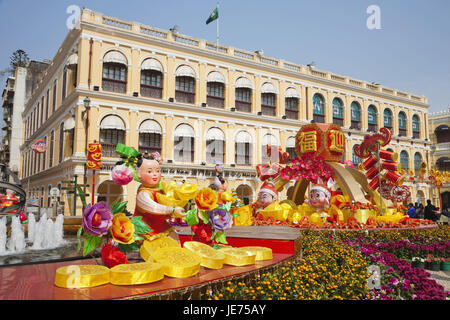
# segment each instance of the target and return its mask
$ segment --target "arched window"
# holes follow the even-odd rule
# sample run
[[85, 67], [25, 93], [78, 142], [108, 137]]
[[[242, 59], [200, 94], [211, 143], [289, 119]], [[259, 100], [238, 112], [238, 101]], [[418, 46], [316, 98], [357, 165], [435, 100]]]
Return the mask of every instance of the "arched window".
[[420, 121], [418, 115], [413, 115], [412, 120], [412, 126], [413, 138], [419, 139], [420, 137]]
[[414, 155], [414, 168], [417, 173], [420, 170], [422, 161], [422, 157], [421, 153], [417, 152]]
[[162, 97], [162, 90], [163, 70], [162, 66], [158, 60], [151, 58], [143, 61], [141, 68], [141, 84], [140, 89], [141, 95], [145, 97], [149, 97], [161, 99]]
[[190, 67], [186, 65], [182, 65], [177, 69], [175, 74], [176, 86], [175, 98], [177, 102], [188, 103], [192, 104], [195, 103], [195, 82], [196, 76], [194, 70]]
[[447, 125], [439, 125], [434, 131], [434, 133], [436, 137], [437, 143], [445, 143], [450, 142], [450, 127]]
[[403, 170], [407, 171], [409, 167], [409, 157], [407, 152], [403, 150], [400, 154], [400, 161], [402, 169], [405, 169]]
[[251, 163], [252, 149], [252, 138], [250, 134], [246, 131], [241, 131], [237, 133], [235, 143], [235, 163], [238, 165], [250, 165]]
[[370, 105], [368, 108], [368, 131], [376, 132], [378, 130], [377, 125], [377, 110], [375, 106], [374, 105]]
[[289, 158], [290, 160], [294, 159], [297, 155], [296, 156], [295, 145], [295, 137], [290, 137], [287, 139], [286, 146], [286, 152], [290, 153], [289, 154]]
[[225, 92], [225, 79], [221, 72], [213, 71], [208, 74], [207, 79], [207, 105], [210, 106], [220, 108], [224, 108]]
[[195, 146], [195, 131], [190, 125], [186, 124], [179, 124], [175, 130], [174, 137], [174, 157], [175, 161], [184, 162], [194, 162]]
[[264, 164], [270, 161], [273, 162], [279, 162], [279, 160], [280, 159], [274, 158], [278, 156], [278, 153], [272, 153], [270, 158], [266, 155], [265, 151], [265, 147], [268, 145], [275, 147], [278, 147], [279, 144], [277, 139], [274, 135], [270, 134], [267, 134], [263, 137], [262, 142], [261, 148], [262, 160], [261, 159], [263, 165]]
[[244, 185], [242, 184], [238, 186], [236, 190], [237, 197], [246, 205], [250, 204], [253, 200], [253, 193], [251, 188], [247, 185]]
[[63, 161], [64, 155], [64, 123], [63, 121], [60, 125], [59, 132], [59, 161], [57, 162], [61, 163]]
[[450, 158], [448, 157], [440, 157], [436, 162], [436, 166], [438, 170], [443, 171], [450, 171]]
[[338, 98], [334, 98], [333, 101], [333, 123], [338, 125], [343, 126], [343, 117], [344, 119], [343, 110], [343, 105], [342, 100]]
[[285, 114], [287, 119], [299, 120], [299, 102], [300, 96], [297, 91], [293, 88], [288, 88], [285, 93]]
[[162, 132], [161, 127], [158, 122], [149, 119], [142, 122], [139, 128], [139, 152], [144, 153], [146, 152], [149, 153], [157, 152], [161, 154], [162, 151], [161, 146], [162, 136]]
[[392, 129], [392, 114], [391, 110], [386, 108], [383, 113], [384, 117], [384, 127], [389, 128], [387, 129]]
[[49, 168], [53, 167], [54, 149], [54, 142], [55, 138], [54, 135], [54, 130], [52, 130], [50, 136], [50, 140], [49, 157]]
[[272, 83], [267, 82], [262, 85], [261, 90], [261, 110], [263, 115], [274, 116], [276, 116], [276, 95], [277, 93], [275, 88]]
[[124, 55], [118, 51], [110, 51], [106, 53], [103, 59], [103, 68], [102, 87], [104, 91], [108, 91], [120, 93], [126, 93], [127, 81], [127, 61]]
[[100, 127], [100, 143], [102, 146], [102, 152], [104, 157], [120, 157], [115, 151], [117, 144], [120, 143], [125, 144], [125, 126], [123, 120], [119, 117], [115, 115], [108, 115], [101, 120]]
[[406, 136], [406, 116], [404, 112], [399, 112], [398, 118], [399, 136]]
[[206, 136], [206, 162], [212, 164], [219, 162], [224, 163], [225, 147], [225, 136], [222, 130], [218, 128], [214, 127], [208, 130]]
[[324, 123], [325, 121], [324, 103], [324, 99], [322, 95], [321, 95], [317, 93], [313, 95], [313, 120], [316, 122], [320, 123]]
[[352, 161], [354, 165], [356, 165], [362, 162], [362, 159], [358, 157], [355, 153], [355, 149], [356, 145], [354, 147], [353, 145], [352, 152]]
[[253, 87], [251, 83], [246, 77], [241, 77], [236, 80], [235, 87], [235, 105], [236, 111], [245, 112], [251, 112], [252, 104], [252, 93]]
[[361, 109], [359, 103], [355, 101], [354, 100], [351, 104], [351, 129], [361, 130]]

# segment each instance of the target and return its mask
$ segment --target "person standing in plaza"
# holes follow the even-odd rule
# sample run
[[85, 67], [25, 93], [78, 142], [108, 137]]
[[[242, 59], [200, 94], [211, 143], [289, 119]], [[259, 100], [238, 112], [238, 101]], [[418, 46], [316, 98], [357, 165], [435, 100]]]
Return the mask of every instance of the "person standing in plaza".
[[438, 211], [436, 207], [430, 202], [432, 201], [428, 199], [427, 201], [427, 205], [424, 210], [424, 218], [429, 220], [436, 221], [438, 218]]
[[411, 202], [408, 207], [407, 213], [410, 218], [416, 218], [416, 211], [414, 206]]
[[420, 219], [424, 219], [424, 207], [422, 203], [420, 203], [416, 209], [416, 217]]

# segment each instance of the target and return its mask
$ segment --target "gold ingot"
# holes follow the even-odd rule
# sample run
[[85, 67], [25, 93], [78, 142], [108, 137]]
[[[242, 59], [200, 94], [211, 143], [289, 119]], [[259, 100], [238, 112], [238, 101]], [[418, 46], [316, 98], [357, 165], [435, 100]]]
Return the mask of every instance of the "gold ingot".
[[344, 214], [337, 206], [333, 205], [330, 207], [329, 214], [332, 217], [337, 216], [337, 222], [341, 223], [345, 221]]
[[246, 250], [246, 251], [256, 255], [255, 260], [256, 261], [269, 260], [273, 259], [272, 249], [271, 248], [256, 246], [247, 246], [245, 247], [241, 247], [238, 249]]
[[241, 266], [250, 265], [255, 263], [256, 255], [255, 253], [251, 253], [245, 250], [240, 248], [224, 247], [225, 248], [220, 248], [219, 250], [224, 253], [225, 257], [224, 264], [236, 266]]
[[370, 216], [371, 218], [371, 213], [369, 209], [358, 209], [354, 215], [355, 219], [360, 223], [361, 223], [365, 224], [367, 221]]
[[236, 214], [239, 216], [233, 217], [233, 225], [238, 226], [248, 226], [252, 225], [252, 210], [249, 205], [245, 206], [244, 206], [236, 208], [233, 208], [229, 211], [232, 215]]
[[319, 227], [323, 226], [322, 225], [322, 218], [321, 218], [319, 213], [316, 212], [310, 215], [310, 223], [315, 225]]
[[140, 248], [140, 254], [143, 260], [148, 262], [152, 262], [153, 260], [153, 256], [156, 251], [161, 248], [170, 247], [181, 247], [179, 243], [173, 239], [169, 237], [165, 236], [154, 239], [153, 241], [145, 240], [144, 239], [143, 243]]
[[158, 203], [171, 207], [175, 206], [179, 207], [183, 207], [187, 204], [189, 200], [176, 200], [176, 199], [160, 193], [156, 193], [157, 201]]
[[397, 213], [397, 209], [395, 208], [387, 208], [386, 210], [385, 208], [384, 214], [387, 215], [392, 215]]
[[164, 274], [170, 277], [181, 278], [191, 277], [196, 274], [200, 271], [200, 267], [201, 259], [198, 255], [189, 250], [185, 248], [177, 247], [166, 247], [158, 249], [154, 254], [153, 257], [155, 261], [163, 266]]
[[288, 220], [289, 222], [294, 223], [298, 223], [301, 219], [303, 216], [301, 212], [297, 211], [294, 211], [289, 215]]
[[122, 264], [115, 266], [111, 269], [111, 278], [110, 283], [116, 285], [135, 285], [151, 283], [164, 279], [164, 274], [163, 267], [161, 264], [149, 262], [141, 262], [143, 263]]
[[291, 209], [296, 210], [297, 208], [297, 206], [294, 201], [290, 200], [284, 200], [280, 202], [280, 205], [288, 204]]
[[61, 267], [56, 270], [55, 280], [54, 284], [59, 287], [64, 288], [70, 288], [72, 289], [94, 287], [106, 284], [110, 282], [110, 269], [104, 266], [98, 265], [71, 265], [67, 266]]
[[222, 269], [225, 258], [225, 255], [219, 250], [214, 249], [211, 247], [203, 243], [195, 241], [187, 241], [183, 243], [183, 247], [193, 252], [199, 256], [201, 260], [200, 264], [204, 267], [211, 269]]

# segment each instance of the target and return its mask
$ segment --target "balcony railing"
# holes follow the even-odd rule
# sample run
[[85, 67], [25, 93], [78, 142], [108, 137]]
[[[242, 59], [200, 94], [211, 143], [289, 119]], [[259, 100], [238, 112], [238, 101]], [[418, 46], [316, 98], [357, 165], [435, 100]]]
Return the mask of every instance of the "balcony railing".
[[175, 99], [177, 102], [193, 104], [195, 103], [195, 94], [190, 92], [180, 91], [177, 90], [175, 93]]
[[251, 112], [251, 103], [249, 102], [241, 101], [237, 100], [236, 99], [235, 104], [236, 111], [245, 112]]
[[141, 84], [141, 95], [144, 97], [148, 97], [160, 99], [162, 98], [162, 88], [158, 87], [150, 86]]
[[208, 95], [207, 98], [207, 105], [212, 107], [221, 108], [223, 109], [224, 107], [224, 98], [221, 97], [211, 96]]

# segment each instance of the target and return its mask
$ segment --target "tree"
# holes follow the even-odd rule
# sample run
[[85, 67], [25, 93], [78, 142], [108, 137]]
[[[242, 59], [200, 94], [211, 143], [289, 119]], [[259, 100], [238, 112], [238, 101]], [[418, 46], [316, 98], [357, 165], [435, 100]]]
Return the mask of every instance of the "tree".
[[27, 66], [29, 62], [29, 58], [27, 53], [23, 50], [22, 49], [18, 49], [11, 55], [10, 60], [10, 65], [13, 70], [17, 67], [25, 67]]

